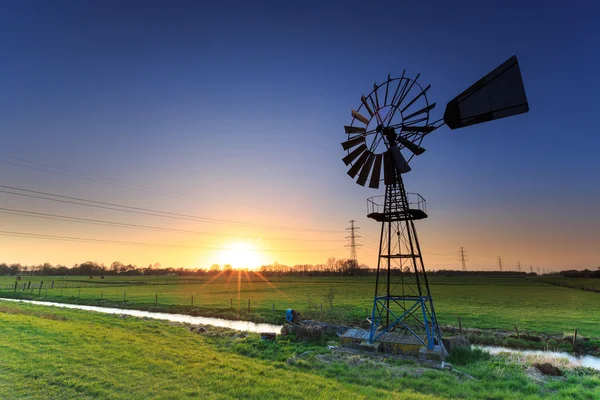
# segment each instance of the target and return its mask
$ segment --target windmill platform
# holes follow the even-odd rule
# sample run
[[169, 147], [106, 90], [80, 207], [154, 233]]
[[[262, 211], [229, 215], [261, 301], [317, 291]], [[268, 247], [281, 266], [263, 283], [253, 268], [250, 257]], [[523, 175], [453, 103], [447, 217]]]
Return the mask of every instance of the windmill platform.
[[384, 333], [375, 341], [370, 342], [370, 332], [366, 330], [353, 328], [348, 330], [340, 337], [342, 346], [348, 348], [356, 349], [367, 352], [381, 353], [438, 361], [443, 361], [448, 354], [443, 347], [439, 346], [429, 349], [423, 345], [427, 338], [423, 337], [421, 342], [412, 334], [396, 332], [388, 332]]

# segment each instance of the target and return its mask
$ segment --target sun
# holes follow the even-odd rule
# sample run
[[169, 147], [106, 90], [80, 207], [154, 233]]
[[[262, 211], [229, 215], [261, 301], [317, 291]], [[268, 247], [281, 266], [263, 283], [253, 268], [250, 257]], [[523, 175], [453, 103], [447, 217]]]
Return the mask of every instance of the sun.
[[262, 255], [252, 243], [242, 242], [237, 242], [229, 245], [219, 252], [219, 262], [222, 266], [229, 264], [235, 269], [244, 269], [255, 270], [263, 264]]

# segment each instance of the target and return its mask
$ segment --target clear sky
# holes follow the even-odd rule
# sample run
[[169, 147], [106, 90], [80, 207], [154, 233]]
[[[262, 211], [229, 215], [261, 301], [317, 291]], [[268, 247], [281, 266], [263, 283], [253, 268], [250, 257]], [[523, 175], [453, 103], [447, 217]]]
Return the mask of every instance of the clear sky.
[[[391, 75], [421, 73], [420, 81], [431, 84], [429, 99], [439, 104], [431, 115], [441, 117], [445, 103], [513, 54], [518, 55], [530, 106], [528, 114], [455, 131], [443, 127], [422, 141], [428, 152], [411, 161], [412, 171], [404, 176], [407, 189], [426, 197], [429, 218], [417, 223], [426, 266], [432, 268], [458, 268], [458, 249], [464, 246], [472, 269], [494, 269], [498, 255], [503, 257], [505, 269], [516, 269], [516, 264], [553, 269], [594, 268], [600, 264], [600, 136], [594, 120], [598, 111], [600, 29], [596, 20], [600, 7], [594, 2], [434, 2], [330, 2], [36, 1], [3, 1], [0, 16], [0, 185], [205, 218], [212, 220], [166, 218], [0, 193], [0, 262], [73, 264], [87, 260], [201, 268], [216, 263], [322, 263], [329, 257], [348, 257], [344, 239], [349, 220], [355, 219], [362, 235], [359, 262], [376, 266], [379, 225], [366, 217], [366, 198], [384, 192], [359, 186], [347, 176], [340, 142], [345, 140], [343, 125], [351, 123], [350, 110], [359, 106], [360, 96]], [[189, 231], [162, 231], [40, 218], [7, 209]], [[147, 246], [16, 237], [11, 232], [154, 244]]]

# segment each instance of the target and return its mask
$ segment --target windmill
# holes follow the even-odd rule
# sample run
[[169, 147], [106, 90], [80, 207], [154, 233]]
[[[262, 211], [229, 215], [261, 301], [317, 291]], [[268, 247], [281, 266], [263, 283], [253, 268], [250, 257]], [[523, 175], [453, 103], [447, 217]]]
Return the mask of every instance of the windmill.
[[370, 321], [369, 342], [377, 341], [382, 335], [391, 332], [401, 333], [432, 350], [441, 344], [441, 335], [423, 261], [414, 221], [427, 218], [425, 200], [418, 194], [406, 192], [401, 174], [411, 171], [409, 164], [413, 157], [425, 153], [421, 144], [424, 137], [444, 125], [455, 129], [527, 112], [528, 106], [517, 58], [513, 56], [447, 103], [443, 118], [430, 122], [430, 114], [437, 104], [428, 101], [427, 93], [431, 85], [424, 86], [418, 82], [419, 74], [412, 78], [406, 75], [406, 69], [399, 78], [388, 77], [382, 84], [375, 83], [372, 91], [366, 96], [362, 95], [359, 107], [351, 111], [352, 123], [344, 128], [348, 139], [341, 144], [347, 154], [342, 160], [349, 167], [348, 174], [360, 185], [378, 189], [382, 180], [385, 186], [385, 195], [372, 197], [367, 200], [368, 217], [381, 223], [381, 231], [374, 300]]

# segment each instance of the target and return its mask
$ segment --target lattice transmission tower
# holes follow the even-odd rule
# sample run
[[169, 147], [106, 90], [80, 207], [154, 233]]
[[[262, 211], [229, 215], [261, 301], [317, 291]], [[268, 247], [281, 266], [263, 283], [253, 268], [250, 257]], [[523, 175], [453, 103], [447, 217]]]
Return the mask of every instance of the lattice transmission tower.
[[500, 256], [498, 257], [498, 261], [499, 271], [501, 272], [503, 271], [502, 260]]
[[349, 243], [344, 246], [350, 249], [350, 258], [352, 265], [352, 270], [358, 269], [357, 254], [357, 248], [363, 245], [356, 242], [361, 236], [357, 235], [355, 232], [361, 228], [355, 226], [355, 220], [350, 220], [350, 227], [345, 229], [349, 231], [349, 235], [345, 238], [349, 240]]
[[461, 247], [460, 250], [460, 260], [462, 264], [462, 270], [464, 273], [467, 269], [466, 268], [466, 256], [465, 251], [463, 247]]

